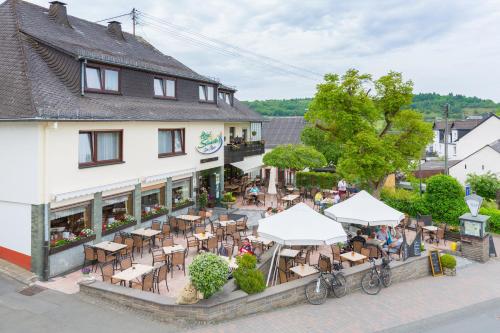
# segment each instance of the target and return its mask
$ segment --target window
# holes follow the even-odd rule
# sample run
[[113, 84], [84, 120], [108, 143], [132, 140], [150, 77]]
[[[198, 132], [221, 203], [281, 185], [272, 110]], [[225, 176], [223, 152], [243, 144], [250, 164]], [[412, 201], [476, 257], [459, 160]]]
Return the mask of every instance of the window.
[[174, 181], [172, 184], [172, 206], [174, 210], [177, 207], [183, 206], [183, 207], [191, 202], [190, 196], [191, 192], [191, 188], [192, 178], [187, 178], [180, 180]]
[[172, 99], [176, 97], [176, 82], [174, 79], [166, 78], [155, 78], [154, 81], [154, 93], [155, 97], [172, 98]]
[[219, 99], [223, 101], [228, 104], [232, 105], [232, 102], [231, 93], [222, 91], [219, 91]]
[[200, 85], [199, 88], [199, 100], [205, 102], [214, 102], [214, 87], [209, 85]]
[[79, 167], [87, 167], [105, 164], [122, 163], [122, 131], [83, 131], [79, 133]]
[[230, 142], [235, 138], [235, 127], [231, 127], [229, 128], [230, 136], [229, 134]]
[[92, 229], [91, 212], [91, 206], [89, 202], [81, 203], [75, 205], [52, 209], [50, 213], [51, 243], [52, 244], [62, 239], [70, 239], [76, 236], [80, 236], [81, 231], [84, 229]]
[[246, 129], [242, 129], [242, 136], [244, 141], [247, 141], [248, 129], [244, 128]]
[[87, 91], [102, 92], [114, 93], [118, 93], [120, 89], [119, 78], [120, 74], [118, 69], [108, 67], [104, 66], [94, 65], [87, 65], [85, 69], [85, 88]]
[[184, 154], [184, 146], [185, 133], [184, 129], [160, 129], [158, 132], [158, 157], [165, 157]]
[[102, 209], [103, 229], [108, 229], [109, 225], [117, 221], [122, 221], [126, 219], [126, 215], [133, 215], [133, 206], [134, 202], [132, 192], [127, 192], [103, 198]]

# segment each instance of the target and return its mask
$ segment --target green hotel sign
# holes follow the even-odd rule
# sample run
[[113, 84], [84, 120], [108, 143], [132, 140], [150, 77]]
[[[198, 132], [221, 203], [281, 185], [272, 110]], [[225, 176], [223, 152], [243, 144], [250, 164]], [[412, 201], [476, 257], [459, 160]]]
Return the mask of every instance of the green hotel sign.
[[200, 135], [200, 142], [196, 147], [197, 151], [201, 153], [202, 154], [211, 154], [217, 152], [223, 145], [223, 137], [222, 133], [221, 133], [217, 135], [213, 135], [211, 131], [203, 131]]

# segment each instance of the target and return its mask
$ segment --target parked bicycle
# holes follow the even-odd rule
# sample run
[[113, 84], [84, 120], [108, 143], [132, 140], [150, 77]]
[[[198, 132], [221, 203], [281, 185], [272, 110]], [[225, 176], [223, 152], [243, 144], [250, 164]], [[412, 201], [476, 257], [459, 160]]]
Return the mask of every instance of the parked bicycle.
[[347, 293], [347, 282], [345, 276], [340, 272], [328, 273], [324, 272], [320, 272], [319, 277], [315, 280], [310, 282], [306, 287], [305, 291], [307, 300], [310, 304], [317, 305], [324, 303], [328, 294], [332, 292], [338, 298], [345, 296]]
[[382, 264], [380, 270], [377, 268], [375, 260], [372, 258], [370, 258], [371, 267], [370, 271], [365, 274], [361, 280], [361, 284], [362, 288], [367, 294], [374, 295], [378, 294], [382, 288], [382, 286], [389, 287], [391, 283], [391, 279], [390, 258], [384, 257], [382, 260]]

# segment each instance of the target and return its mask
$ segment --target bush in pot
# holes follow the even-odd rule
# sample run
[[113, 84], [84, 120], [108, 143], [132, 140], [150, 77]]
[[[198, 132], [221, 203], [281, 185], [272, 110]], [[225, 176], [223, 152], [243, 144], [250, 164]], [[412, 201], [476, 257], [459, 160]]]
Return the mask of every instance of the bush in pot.
[[248, 294], [252, 294], [262, 292], [266, 287], [264, 276], [262, 272], [256, 268], [257, 259], [254, 255], [248, 254], [244, 254], [235, 258], [239, 267], [233, 271], [233, 276], [235, 280], [237, 286]]
[[455, 257], [449, 254], [445, 254], [440, 257], [441, 261], [441, 265], [442, 265], [445, 275], [452, 275], [452, 276], [456, 275], [456, 261]]
[[207, 299], [221, 289], [226, 282], [229, 270], [228, 263], [218, 256], [212, 253], [204, 253], [196, 256], [189, 266], [189, 274], [191, 282], [196, 288], [196, 289], [202, 293], [204, 298]]

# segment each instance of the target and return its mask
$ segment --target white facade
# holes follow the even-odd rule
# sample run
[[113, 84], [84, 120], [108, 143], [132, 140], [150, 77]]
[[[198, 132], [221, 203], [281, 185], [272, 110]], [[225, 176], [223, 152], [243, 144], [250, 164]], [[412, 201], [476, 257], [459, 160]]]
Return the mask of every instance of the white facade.
[[456, 159], [463, 159], [485, 146], [499, 139], [500, 139], [500, 119], [495, 116], [491, 116], [473, 129], [459, 140], [457, 142], [457, 154]]
[[465, 185], [468, 174], [472, 174], [482, 175], [489, 172], [493, 173], [500, 177], [500, 153], [499, 153], [489, 146], [485, 146], [453, 166], [449, 168], [449, 174]]

